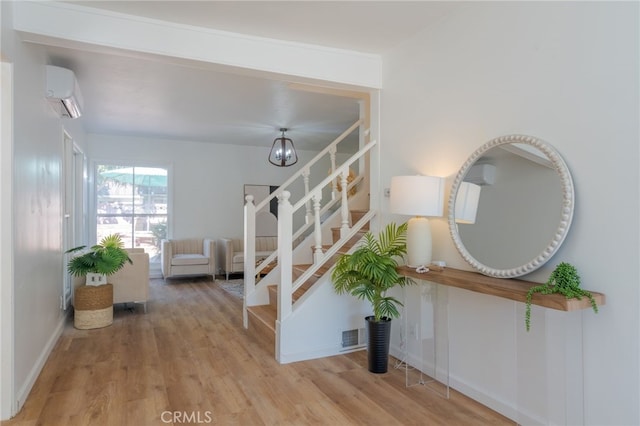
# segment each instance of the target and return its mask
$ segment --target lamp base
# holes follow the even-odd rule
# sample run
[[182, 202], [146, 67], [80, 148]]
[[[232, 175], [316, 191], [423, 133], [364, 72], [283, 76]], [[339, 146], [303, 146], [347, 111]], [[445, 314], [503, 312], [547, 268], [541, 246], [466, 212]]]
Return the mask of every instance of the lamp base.
[[407, 266], [414, 268], [421, 266], [426, 266], [431, 263], [432, 255], [432, 240], [429, 220], [425, 217], [413, 217], [408, 221], [407, 236]]

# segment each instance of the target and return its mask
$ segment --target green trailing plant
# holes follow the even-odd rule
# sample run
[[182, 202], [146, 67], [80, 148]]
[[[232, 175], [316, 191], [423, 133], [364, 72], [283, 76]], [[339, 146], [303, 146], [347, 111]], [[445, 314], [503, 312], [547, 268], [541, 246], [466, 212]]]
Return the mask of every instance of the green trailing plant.
[[72, 257], [67, 266], [68, 271], [75, 276], [83, 276], [91, 273], [111, 275], [119, 270], [127, 263], [133, 263], [124, 247], [124, 244], [119, 234], [113, 234], [104, 237], [99, 243], [86, 250], [86, 246], [81, 246], [70, 249], [65, 253], [73, 253], [85, 250], [85, 252], [76, 256]]
[[406, 237], [407, 223], [398, 226], [394, 223], [390, 223], [379, 234], [377, 238], [370, 232], [365, 234], [361, 243], [351, 254], [345, 254], [340, 256], [332, 273], [332, 278], [334, 289], [338, 294], [348, 293], [362, 300], [368, 300], [372, 305], [375, 321], [379, 322], [384, 318], [397, 318], [400, 314], [397, 308], [403, 304], [394, 297], [387, 295], [388, 291], [397, 285], [402, 287], [414, 283], [412, 279], [400, 275], [397, 270], [398, 265], [397, 258], [402, 258], [406, 253]]
[[526, 307], [525, 318], [526, 330], [530, 331], [531, 303], [532, 297], [534, 293], [549, 294], [557, 293], [565, 295], [569, 299], [574, 298], [581, 299], [583, 296], [589, 298], [593, 310], [596, 314], [598, 310], [596, 302], [593, 296], [590, 292], [580, 288], [580, 278], [575, 267], [567, 262], [561, 262], [555, 269], [550, 276], [547, 282], [537, 286], [531, 287], [527, 293], [526, 300]]

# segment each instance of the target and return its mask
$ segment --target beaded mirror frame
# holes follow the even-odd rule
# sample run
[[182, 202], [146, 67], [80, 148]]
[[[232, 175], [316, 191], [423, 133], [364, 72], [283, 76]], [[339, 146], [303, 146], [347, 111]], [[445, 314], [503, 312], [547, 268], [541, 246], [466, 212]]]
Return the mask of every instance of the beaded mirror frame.
[[[531, 136], [514, 134], [495, 138], [484, 144], [474, 152], [470, 156], [462, 166], [457, 174], [453, 183], [448, 203], [448, 221], [450, 234], [456, 248], [463, 258], [477, 271], [485, 275], [500, 278], [514, 278], [528, 274], [541, 267], [557, 252], [567, 235], [572, 221], [575, 201], [574, 196], [574, 187], [571, 175], [567, 166], [560, 154], [547, 142]], [[528, 145], [537, 149], [545, 155], [560, 178], [561, 186], [562, 202], [560, 208], [560, 221], [551, 240], [546, 247], [543, 247], [537, 255], [523, 264], [505, 269], [496, 268], [482, 263], [471, 254], [462, 242], [455, 219], [455, 203], [458, 191], [465, 177], [473, 165], [490, 149], [508, 144], [519, 144]]]

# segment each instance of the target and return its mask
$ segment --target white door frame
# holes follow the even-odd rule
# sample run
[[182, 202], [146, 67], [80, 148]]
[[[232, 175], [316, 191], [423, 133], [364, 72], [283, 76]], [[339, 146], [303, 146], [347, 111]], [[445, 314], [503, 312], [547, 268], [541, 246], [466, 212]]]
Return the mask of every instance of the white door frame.
[[0, 419], [5, 420], [17, 414], [17, 405], [15, 388], [14, 363], [15, 350], [14, 327], [14, 281], [13, 258], [13, 131], [13, 64], [4, 61], [0, 63], [0, 90], [2, 94], [0, 106], [0, 378]]
[[[84, 240], [83, 212], [84, 200], [84, 181], [85, 159], [82, 150], [74, 141], [66, 129], [63, 133], [63, 154], [62, 187], [63, 193], [62, 200], [63, 222], [62, 245], [64, 253], [71, 248], [81, 245]], [[63, 268], [63, 284], [61, 300], [61, 306], [64, 311], [70, 306], [73, 290], [73, 278], [68, 272], [66, 266], [69, 254], [63, 256], [65, 266]]]

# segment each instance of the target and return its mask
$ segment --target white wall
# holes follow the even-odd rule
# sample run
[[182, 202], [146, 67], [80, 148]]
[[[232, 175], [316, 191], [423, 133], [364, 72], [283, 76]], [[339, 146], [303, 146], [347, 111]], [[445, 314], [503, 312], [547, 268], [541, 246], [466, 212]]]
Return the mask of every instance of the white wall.
[[3, 282], [3, 286], [12, 284], [14, 297], [13, 316], [14, 328], [13, 347], [15, 387], [13, 391], [19, 405], [23, 403], [47, 357], [62, 330], [65, 314], [60, 308], [60, 300], [64, 267], [62, 256], [61, 176], [63, 140], [63, 124], [81, 146], [84, 135], [78, 123], [65, 122], [58, 117], [45, 99], [45, 67], [47, 59], [41, 47], [23, 43], [16, 39], [13, 48], [14, 84], [13, 161], [12, 225], [13, 229], [13, 283]]
[[4, 2], [0, 4], [0, 40], [1, 44], [0, 95], [0, 223], [0, 325], [0, 378], [0, 419], [6, 419], [15, 411], [14, 404], [13, 339], [14, 332], [13, 327], [13, 264], [12, 260], [13, 234], [12, 194], [13, 176], [13, 68], [11, 61], [13, 54], [13, 34], [11, 30], [12, 10], [11, 3]]
[[[567, 240], [547, 266], [527, 278], [544, 282], [555, 265], [564, 260], [576, 265], [582, 277], [583, 287], [607, 294], [607, 303], [597, 315], [589, 310], [579, 314], [583, 327], [583, 356], [567, 363], [584, 361], [584, 424], [640, 425], [639, 334], [639, 231], [638, 60], [639, 44], [638, 3], [581, 2], [499, 2], [495, 3], [462, 3], [447, 19], [392, 50], [384, 57], [381, 128], [384, 187], [393, 175], [417, 172], [451, 177], [474, 150], [493, 137], [515, 133], [531, 134], [549, 142], [563, 155], [573, 175], [576, 191], [576, 213]], [[508, 392], [536, 387], [536, 383], [519, 381], [515, 357], [537, 355], [537, 359], [557, 359], [566, 353], [540, 338], [541, 346], [529, 345], [532, 337], [522, 336], [522, 305], [458, 290], [449, 292], [451, 375], [463, 385], [497, 404], [516, 405], [519, 399]], [[444, 218], [432, 221], [434, 230], [434, 258], [446, 260], [450, 266], [466, 267], [453, 247]], [[544, 362], [525, 364], [527, 377], [547, 377]], [[533, 327], [551, 327], [562, 319], [545, 320], [547, 313], [533, 319]], [[580, 334], [568, 338], [578, 341]]]

